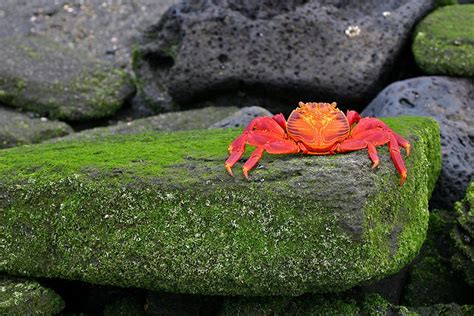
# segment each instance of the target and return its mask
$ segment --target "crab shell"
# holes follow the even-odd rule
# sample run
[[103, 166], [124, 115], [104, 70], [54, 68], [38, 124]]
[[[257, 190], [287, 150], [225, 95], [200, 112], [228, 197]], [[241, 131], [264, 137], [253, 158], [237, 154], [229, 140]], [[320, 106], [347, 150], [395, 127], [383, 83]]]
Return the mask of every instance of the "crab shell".
[[297, 142], [303, 143], [307, 149], [315, 153], [322, 154], [330, 154], [330, 149], [337, 143], [341, 142], [349, 136], [350, 128], [349, 121], [342, 111], [338, 110], [336, 103], [329, 104], [327, 103], [304, 103], [300, 102], [299, 107], [290, 114], [287, 124], [287, 130], [288, 136]]

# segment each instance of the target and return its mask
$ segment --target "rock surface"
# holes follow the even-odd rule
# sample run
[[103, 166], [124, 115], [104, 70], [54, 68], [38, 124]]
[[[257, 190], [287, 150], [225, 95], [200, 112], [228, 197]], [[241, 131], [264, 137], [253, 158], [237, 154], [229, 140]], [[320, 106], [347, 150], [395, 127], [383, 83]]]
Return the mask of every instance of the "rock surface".
[[64, 307], [64, 303], [60, 296], [53, 291], [40, 285], [37, 281], [26, 280], [18, 278], [12, 278], [4, 276], [0, 276], [0, 315], [54, 315], [60, 312]]
[[130, 53], [135, 38], [162, 15], [168, 7], [177, 2], [176, 0], [163, 0], [103, 1], [37, 0], [33, 1], [21, 0], [1, 0], [0, 5], [0, 37], [21, 36], [32, 34], [41, 35], [79, 51], [90, 54], [99, 59], [112, 62], [116, 67], [130, 69]]
[[32, 118], [26, 114], [6, 109], [0, 107], [0, 149], [3, 148], [12, 147], [24, 144], [38, 143], [51, 138], [60, 137], [64, 136], [73, 132], [72, 128], [65, 123], [57, 121], [50, 121], [45, 118]]
[[199, 99], [217, 99], [219, 95], [226, 95], [227, 100], [236, 96], [243, 98], [249, 95], [256, 98], [265, 95], [268, 104], [262, 106], [273, 110], [276, 103], [287, 104], [296, 100], [331, 100], [353, 108], [372, 97], [387, 82], [387, 78], [409, 37], [412, 28], [418, 19], [431, 10], [432, 0], [410, 0], [386, 2], [371, 1], [362, 3], [351, 2], [310, 0], [295, 0], [283, 2], [265, 1], [261, 2], [226, 0], [217, 1], [183, 2], [170, 8], [160, 21], [147, 32], [134, 56], [134, 65], [138, 78], [138, 91], [142, 98], [157, 108], [167, 109]]
[[451, 209], [454, 203], [462, 198], [474, 173], [474, 80], [460, 79], [433, 76], [435, 77], [422, 77], [396, 82], [385, 88], [369, 105], [361, 114], [365, 116], [377, 116], [388, 117], [402, 115], [413, 115], [428, 116], [436, 119], [440, 123], [443, 158], [442, 172], [431, 201], [432, 207]]
[[379, 149], [381, 165], [374, 171], [365, 151], [341, 155], [319, 157], [309, 156], [267, 156], [252, 174], [252, 181], [246, 181], [240, 173], [232, 179], [223, 167], [228, 145], [241, 130], [210, 130], [138, 135], [116, 135], [103, 139], [43, 144], [0, 151], [0, 227], [1, 231], [0, 272], [78, 280], [95, 283], [182, 293], [241, 295], [298, 295], [306, 292], [343, 290], [366, 281], [380, 279], [401, 269], [417, 254], [425, 237], [428, 221], [428, 200], [440, 171], [439, 127], [433, 119], [405, 117], [385, 120], [394, 130], [408, 138], [414, 148], [407, 160], [408, 180], [399, 188], [399, 177], [385, 148]]
[[440, 8], [435, 11], [426, 17], [417, 27], [414, 34], [413, 51], [418, 66], [427, 73], [431, 74], [450, 75], [455, 76], [474, 77], [474, 22], [474, 4], [467, 5], [453, 5]]
[[137, 134], [147, 132], [170, 131], [201, 129], [205, 129], [214, 123], [224, 120], [239, 110], [235, 107], [206, 107], [208, 108], [176, 112], [171, 112], [141, 119], [134, 120], [129, 122], [121, 122], [116, 125], [107, 127], [100, 127], [86, 130], [64, 137], [59, 138], [52, 140], [53, 142], [77, 139], [88, 139], [107, 136], [117, 134]]
[[472, 286], [474, 286], [474, 181], [472, 181], [468, 189], [465, 198], [455, 204], [455, 210], [457, 218], [457, 225], [454, 229], [452, 234], [455, 241], [457, 251], [452, 259], [453, 265], [458, 269], [464, 273], [467, 282]]
[[239, 110], [235, 112], [235, 113], [224, 119], [211, 125], [210, 128], [231, 128], [246, 127], [253, 119], [257, 117], [268, 116], [272, 116], [271, 112], [261, 107], [255, 106], [249, 106], [251, 107], [246, 107]]
[[134, 92], [134, 88], [128, 75], [123, 71], [114, 68], [108, 64], [94, 59], [42, 37], [13, 37], [0, 39], [0, 54], [2, 58], [0, 65], [0, 100], [7, 105], [38, 113], [40, 115], [72, 121], [100, 118], [112, 115], [121, 107], [125, 99]]

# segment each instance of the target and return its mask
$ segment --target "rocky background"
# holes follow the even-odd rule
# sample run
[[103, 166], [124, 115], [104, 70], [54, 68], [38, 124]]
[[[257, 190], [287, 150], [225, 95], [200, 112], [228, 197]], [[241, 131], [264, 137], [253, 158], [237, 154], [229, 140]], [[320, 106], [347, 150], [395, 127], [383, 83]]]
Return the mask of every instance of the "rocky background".
[[[163, 0], [4, 0], [0, 2], [0, 314], [11, 315], [272, 315], [276, 314], [335, 315], [474, 315], [474, 59], [474, 4], [457, 0], [349, 1], [328, 0], [252, 1], [235, 0], [191, 1]], [[384, 150], [380, 171], [372, 175], [364, 152], [320, 160], [264, 158], [257, 169], [248, 194], [239, 194], [248, 182], [229, 180], [222, 167], [221, 148], [238, 133], [222, 129], [245, 127], [253, 118], [281, 112], [287, 116], [299, 101], [338, 102], [339, 109], [357, 109], [363, 116], [398, 117], [387, 122], [415, 144], [413, 157], [406, 161], [414, 173], [402, 190], [391, 184], [393, 167]], [[287, 201], [309, 195], [303, 202], [323, 203], [317, 213], [330, 223], [326, 209], [333, 210], [341, 225], [329, 226], [316, 245], [297, 234], [303, 245], [289, 255], [274, 254], [272, 265], [282, 258], [289, 262], [276, 272], [257, 259], [271, 255], [250, 251], [237, 255], [247, 244], [216, 254], [209, 250], [208, 256], [228, 255], [232, 264], [227, 271], [218, 260], [211, 262], [213, 272], [194, 284], [181, 283], [180, 269], [149, 268], [155, 259], [151, 252], [140, 254], [128, 242], [128, 228], [143, 222], [155, 205], [196, 208], [196, 214], [223, 205], [232, 210], [234, 200], [256, 212], [255, 221], [265, 227], [276, 245], [282, 234], [296, 232], [295, 228], [325, 223], [298, 218], [284, 219], [285, 210], [303, 207]], [[254, 264], [247, 267], [254, 274], [285, 275], [264, 290], [258, 279], [246, 279], [247, 287], [229, 286], [242, 275], [233, 276], [233, 267], [246, 266], [243, 258]], [[142, 155], [174, 172], [151, 178], [140, 172]], [[197, 241], [202, 218], [189, 213], [190, 219], [174, 219], [195, 228], [188, 240], [199, 251], [206, 249]], [[95, 229], [87, 226], [97, 213], [98, 228], [111, 225], [118, 235], [92, 241]], [[70, 203], [69, 212], [85, 215], [70, 222], [60, 222], [67, 195], [77, 194], [80, 203]], [[93, 248], [116, 254], [114, 266], [97, 268], [105, 257], [92, 258]], [[183, 258], [188, 280], [202, 272], [200, 264], [191, 256]], [[138, 210], [145, 212], [112, 224], [102, 222], [114, 210], [132, 214]], [[195, 201], [167, 199], [169, 193], [179, 192], [201, 192]], [[339, 247], [334, 229], [348, 232], [348, 248]], [[304, 270], [314, 266], [331, 276], [330, 281], [319, 278], [318, 271], [304, 279]], [[262, 207], [246, 200], [247, 196], [262, 200], [275, 195], [274, 215], [271, 201]], [[316, 264], [307, 257], [312, 248], [319, 248], [325, 260]], [[69, 241], [81, 238], [76, 257], [69, 257]], [[119, 236], [126, 255], [106, 241]], [[149, 190], [164, 193], [164, 200], [150, 202]], [[208, 192], [225, 192], [232, 200], [222, 200]], [[147, 241], [153, 226], [137, 235]], [[249, 226], [247, 234], [257, 238], [258, 231]], [[168, 150], [174, 144], [180, 144], [188, 142], [184, 148]], [[147, 142], [164, 151], [148, 151]], [[54, 226], [56, 236], [41, 233]], [[215, 285], [215, 281], [231, 279], [227, 285]], [[30, 251], [33, 262], [20, 258]], [[76, 226], [77, 236], [64, 233]], [[432, 119], [411, 119], [403, 115], [428, 117]], [[354, 255], [346, 262], [342, 254], [347, 252]], [[236, 218], [232, 225], [248, 225]], [[162, 260], [175, 261], [175, 254]], [[259, 248], [255, 238], [249, 245]], [[360, 248], [362, 240], [371, 246]], [[36, 172], [44, 166], [48, 173]], [[359, 274], [347, 277], [352, 270]]]

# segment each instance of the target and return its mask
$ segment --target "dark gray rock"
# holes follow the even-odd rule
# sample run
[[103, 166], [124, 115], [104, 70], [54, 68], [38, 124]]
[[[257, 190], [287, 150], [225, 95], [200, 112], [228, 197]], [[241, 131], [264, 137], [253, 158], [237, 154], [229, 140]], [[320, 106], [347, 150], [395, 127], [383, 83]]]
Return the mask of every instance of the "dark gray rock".
[[125, 99], [134, 92], [134, 88], [128, 75], [124, 71], [113, 68], [110, 64], [94, 59], [85, 54], [70, 49], [46, 38], [45, 37], [16, 37], [0, 39], [0, 55], [2, 59], [0, 63], [0, 100], [7, 105], [35, 112], [41, 115], [72, 121], [100, 118], [112, 115], [121, 107]]
[[242, 127], [246, 127], [254, 118], [264, 116], [272, 116], [272, 113], [265, 109], [261, 107], [255, 106], [246, 107], [241, 109], [228, 117], [222, 120], [211, 125], [210, 128], [225, 128]]
[[1, 0], [0, 5], [0, 37], [8, 37], [16, 35], [38, 34], [78, 50], [92, 54], [94, 57], [112, 62], [116, 66], [130, 69], [130, 53], [135, 37], [154, 22], [169, 7], [178, 0], [163, 0], [101, 1], [37, 0], [33, 1], [25, 0]]
[[51, 121], [45, 118], [35, 118], [23, 113], [3, 108], [0, 107], [0, 148], [14, 147], [15, 146], [25, 144], [39, 143], [47, 139], [64, 136], [73, 132], [72, 128], [65, 123], [57, 121]]
[[431, 0], [378, 1], [352, 2], [309, 0], [276, 1], [261, 1], [218, 0], [214, 1], [185, 1], [170, 8], [160, 21], [148, 31], [134, 57], [139, 84], [139, 93], [153, 105], [167, 110], [176, 105], [169, 101], [170, 95], [177, 104], [187, 104], [190, 100], [215, 99], [220, 95], [244, 97], [251, 96], [257, 97], [266, 96], [268, 104], [264, 107], [274, 110], [277, 104], [292, 104], [300, 100], [326, 100], [337, 101], [343, 106], [353, 107], [372, 96], [387, 83], [387, 77], [410, 36], [412, 25], [433, 7]]
[[441, 130], [441, 139], [443, 155], [443, 165], [441, 174], [431, 201], [433, 206], [439, 208], [452, 208], [454, 202], [462, 198], [474, 173], [474, 81], [467, 79], [459, 79], [433, 76], [435, 77], [421, 77], [397, 82], [384, 89], [369, 105], [362, 113], [365, 116], [377, 116], [386, 117], [402, 115], [416, 115], [433, 117], [439, 122]]

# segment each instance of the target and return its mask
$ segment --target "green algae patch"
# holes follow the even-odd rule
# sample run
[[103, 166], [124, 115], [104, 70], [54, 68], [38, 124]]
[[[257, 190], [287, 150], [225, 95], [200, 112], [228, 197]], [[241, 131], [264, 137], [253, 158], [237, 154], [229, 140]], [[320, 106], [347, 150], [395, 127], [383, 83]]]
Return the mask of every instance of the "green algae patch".
[[430, 74], [440, 74], [456, 76], [474, 77], [474, 23], [468, 22], [474, 20], [474, 4], [467, 4], [465, 5], [451, 5], [440, 8], [430, 14], [423, 20], [419, 24], [416, 28], [412, 50], [414, 54], [416, 62], [421, 69]]
[[415, 257], [425, 237], [428, 220], [428, 201], [440, 169], [440, 151], [439, 128], [434, 120], [426, 118], [402, 117], [385, 121], [412, 143], [412, 154], [406, 160], [409, 178], [401, 188], [398, 184], [399, 178], [386, 148], [379, 148], [380, 167], [373, 171], [365, 151], [326, 157], [295, 155], [276, 156], [266, 155], [247, 182], [241, 174], [242, 162], [235, 166], [236, 178], [229, 177], [223, 166], [229, 144], [242, 130], [210, 130], [113, 136], [8, 149], [0, 152], [0, 224], [1, 230], [0, 271], [25, 275], [80, 280], [92, 283], [144, 288], [177, 293], [244, 295], [298, 295], [309, 292], [340, 291], [368, 281], [380, 279], [399, 270]]
[[59, 313], [64, 307], [64, 303], [61, 297], [52, 290], [44, 287], [35, 281], [21, 279], [4, 276], [0, 276], [0, 314], [3, 315], [19, 316], [28, 315], [51, 315]]

